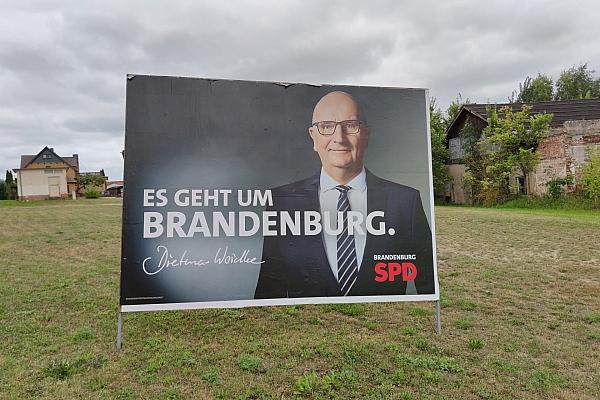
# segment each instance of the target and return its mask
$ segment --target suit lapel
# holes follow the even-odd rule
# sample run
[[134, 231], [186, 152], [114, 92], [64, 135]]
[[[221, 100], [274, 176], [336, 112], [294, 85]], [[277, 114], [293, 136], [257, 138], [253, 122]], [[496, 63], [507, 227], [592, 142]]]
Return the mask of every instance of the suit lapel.
[[[372, 277], [373, 261], [371, 257], [375, 252], [378, 247], [377, 244], [378, 236], [373, 236], [367, 232], [366, 242], [360, 267], [357, 281], [353, 288], [359, 289], [365, 285], [370, 285]], [[367, 170], [367, 215], [373, 211], [385, 211], [387, 206], [387, 197], [385, 192], [380, 189], [376, 178]]]
[[[320, 275], [327, 280], [330, 290], [339, 290], [337, 281], [332, 271], [327, 257], [322, 230], [321, 234], [307, 237], [311, 244], [309, 248], [315, 249], [318, 262], [317, 263]], [[304, 189], [307, 199], [307, 210], [321, 211], [320, 205], [319, 194], [320, 170], [318, 173], [309, 179], [304, 187]]]

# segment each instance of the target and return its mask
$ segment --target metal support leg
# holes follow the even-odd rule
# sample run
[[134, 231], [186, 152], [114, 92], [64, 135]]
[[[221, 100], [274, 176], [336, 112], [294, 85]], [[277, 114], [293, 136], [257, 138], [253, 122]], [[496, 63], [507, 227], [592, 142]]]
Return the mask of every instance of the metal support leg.
[[120, 310], [118, 313], [117, 331], [117, 335], [115, 344], [116, 346], [116, 350], [119, 351], [121, 350], [122, 342], [122, 313]]
[[441, 305], [439, 300], [437, 300], [436, 302], [435, 300], [436, 310], [436, 332], [439, 336], [441, 333]]

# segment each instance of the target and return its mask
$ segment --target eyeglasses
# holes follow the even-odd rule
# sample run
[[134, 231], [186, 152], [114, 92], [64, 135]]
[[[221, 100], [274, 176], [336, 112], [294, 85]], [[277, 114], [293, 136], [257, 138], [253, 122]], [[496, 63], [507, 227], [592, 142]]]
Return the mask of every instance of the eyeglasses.
[[332, 121], [321, 121], [313, 123], [312, 126], [316, 126], [317, 129], [320, 134], [328, 136], [333, 135], [337, 126], [340, 125], [343, 133], [345, 134], [354, 135], [359, 133], [362, 122], [358, 120], [345, 120], [340, 122]]

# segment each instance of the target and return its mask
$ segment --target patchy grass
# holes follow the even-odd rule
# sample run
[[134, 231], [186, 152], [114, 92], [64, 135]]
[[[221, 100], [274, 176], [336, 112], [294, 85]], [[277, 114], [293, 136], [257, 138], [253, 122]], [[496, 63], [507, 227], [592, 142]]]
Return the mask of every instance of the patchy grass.
[[309, 372], [311, 373], [306, 373], [301, 376], [296, 382], [295, 389], [296, 389], [295, 393], [306, 396], [306, 395], [310, 395], [316, 393], [319, 389], [320, 384], [318, 374], [314, 371]]
[[261, 359], [255, 356], [247, 355], [241, 356], [238, 362], [239, 367], [244, 371], [254, 372], [258, 372], [260, 370], [261, 366]]
[[[0, 207], [26, 207], [37, 206], [41, 204], [46, 203], [45, 201], [26, 201], [8, 200], [0, 200]], [[60, 201], [56, 201], [57, 203]]]
[[73, 364], [67, 360], [51, 360], [49, 364], [45, 367], [44, 367], [42, 371], [45, 376], [61, 380], [63, 380], [75, 374], [77, 370]]
[[438, 370], [438, 371], [455, 373], [464, 371], [463, 369], [455, 359], [450, 357], [425, 356], [419, 355], [415, 355], [413, 356], [404, 354], [400, 354], [397, 359], [398, 364], [404, 367], [415, 369]]
[[595, 313], [590, 313], [585, 316], [585, 320], [590, 323], [600, 323], [600, 312], [593, 312]]
[[587, 335], [588, 339], [589, 339], [600, 342], [600, 331], [593, 331], [595, 332], [591, 332]]
[[368, 307], [366, 304], [358, 303], [352, 304], [334, 304], [326, 305], [325, 308], [332, 311], [336, 311], [342, 314], [353, 317], [363, 316], [367, 313]]
[[401, 334], [405, 336], [412, 336], [416, 335], [417, 331], [414, 327], [406, 326], [400, 329]]
[[73, 341], [78, 342], [95, 339], [93, 338], [97, 337], [91, 328], [82, 328], [78, 330], [77, 330], [73, 336]]
[[414, 307], [409, 310], [409, 314], [413, 316], [422, 316], [420, 317], [430, 316], [434, 314], [433, 310], [419, 307]]
[[300, 395], [303, 397], [311, 397], [313, 396], [329, 398], [337, 393], [344, 392], [350, 393], [353, 388], [356, 377], [355, 373], [351, 370], [346, 369], [341, 371], [332, 371], [320, 377], [315, 371], [303, 374], [296, 382], [294, 394]]
[[473, 311], [475, 310], [477, 306], [476, 303], [473, 302], [468, 300], [460, 299], [462, 300], [457, 301], [457, 305], [461, 311]]
[[104, 362], [101, 356], [82, 355], [76, 360], [72, 362], [66, 359], [58, 360], [51, 360], [48, 365], [42, 369], [42, 375], [60, 380], [64, 380], [77, 373], [91, 369], [100, 368]]
[[536, 209], [553, 210], [593, 210], [600, 211], [595, 206], [593, 200], [582, 194], [568, 194], [555, 199], [549, 196], [538, 197], [536, 196], [522, 196], [518, 198], [496, 206], [498, 208]]
[[475, 339], [470, 339], [468, 343], [470, 349], [473, 350], [478, 350], [483, 348], [484, 346], [483, 340], [474, 338]]
[[454, 321], [455, 326], [461, 329], [465, 330], [469, 329], [473, 327], [473, 322], [471, 319], [465, 318], [461, 318]]
[[0, 344], [0, 398], [79, 399], [410, 399], [464, 398], [469, 399], [547, 398], [592, 399], [600, 392], [600, 268], [600, 249], [597, 242], [600, 220], [595, 212], [437, 207], [439, 271], [442, 296], [442, 336], [435, 335], [433, 304], [416, 303], [304, 306], [124, 314], [124, 348], [119, 354], [114, 350], [118, 306], [121, 204], [119, 200], [99, 199], [0, 204]]

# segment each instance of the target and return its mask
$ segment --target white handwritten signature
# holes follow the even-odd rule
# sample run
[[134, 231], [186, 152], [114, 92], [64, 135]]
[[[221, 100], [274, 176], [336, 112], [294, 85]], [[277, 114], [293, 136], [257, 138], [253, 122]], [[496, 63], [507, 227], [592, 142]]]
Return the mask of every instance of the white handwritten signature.
[[[152, 265], [153, 257], [148, 257], [143, 260], [142, 265], [144, 272], [148, 275], [154, 275], [169, 267], [196, 267], [205, 266], [211, 264], [211, 260], [199, 259], [189, 259], [187, 256], [188, 251], [186, 250], [178, 257], [170, 253], [167, 247], [163, 245], [158, 245], [156, 250], [159, 254], [158, 260], [156, 264]], [[251, 256], [249, 249], [244, 249], [240, 255], [230, 251], [228, 245], [224, 249], [219, 247], [214, 257], [212, 263], [219, 265], [222, 264], [261, 264], [265, 261], [260, 261], [255, 257]]]

